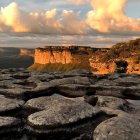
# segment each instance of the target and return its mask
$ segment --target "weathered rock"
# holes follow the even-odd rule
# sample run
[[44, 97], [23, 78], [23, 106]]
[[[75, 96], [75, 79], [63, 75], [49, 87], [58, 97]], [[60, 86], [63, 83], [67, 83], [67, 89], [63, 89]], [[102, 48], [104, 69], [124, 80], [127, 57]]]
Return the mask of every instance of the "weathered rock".
[[21, 72], [22, 73], [17, 73], [11, 76], [12, 77], [16, 79], [26, 79], [30, 77], [30, 74], [29, 73], [25, 73]]
[[137, 86], [128, 87], [118, 86], [109, 86], [95, 85], [91, 85], [89, 88], [87, 95], [97, 95], [106, 96], [110, 96], [122, 98], [129, 99], [138, 99], [136, 100], [140, 99], [140, 89], [139, 85]]
[[57, 86], [67, 84], [77, 84], [86, 85], [90, 85], [90, 79], [88, 77], [84, 77], [77, 76], [73, 77], [72, 77], [60, 79], [53, 80], [49, 82], [50, 85]]
[[124, 116], [115, 117], [107, 120], [98, 125], [94, 131], [93, 138], [95, 140], [117, 140], [115, 139], [122, 140], [139, 140], [140, 136], [140, 123], [139, 118], [131, 115], [122, 115]]
[[[13, 69], [6, 70], [0, 70], [0, 116], [0, 126], [0, 134], [7, 133], [10, 135], [0, 137], [1, 140], [8, 140], [12, 138], [12, 137], [16, 140], [23, 139], [38, 139], [61, 140], [89, 140], [93, 139], [93, 131], [97, 129], [103, 132], [96, 134], [94, 138], [99, 137], [103, 134], [108, 135], [105, 130], [109, 129], [112, 134], [113, 138], [109, 136], [108, 138], [112, 139], [112, 140], [119, 137], [113, 134], [115, 133], [121, 136], [122, 129], [127, 130], [136, 129], [137, 134], [139, 126], [139, 122], [134, 122], [140, 115], [140, 106], [134, 104], [126, 101], [126, 99], [136, 100], [140, 100], [140, 76], [135, 74], [131, 75], [125, 74], [117, 74], [95, 75], [91, 75], [91, 73], [83, 71], [75, 71], [66, 73], [58, 72], [31, 72], [23, 70]], [[13, 118], [19, 123], [11, 125], [5, 116], [10, 116], [19, 117], [24, 124], [23, 126], [19, 119]], [[106, 120], [112, 117], [120, 118], [117, 120], [108, 120], [106, 124]], [[17, 138], [15, 138], [15, 134], [10, 132], [22, 133], [23, 131], [23, 135], [17, 135], [16, 134]], [[2, 123], [1, 120], [8, 123], [1, 127]], [[114, 126], [109, 126], [110, 122], [114, 122]], [[127, 135], [127, 131], [124, 131], [123, 135]], [[127, 119], [128, 125], [123, 121]], [[132, 131], [132, 137], [135, 134], [133, 130]], [[128, 134], [127, 140], [129, 137], [133, 139], [133, 138]], [[22, 126], [25, 131], [20, 130]], [[27, 102], [24, 104], [23, 98]], [[105, 124], [102, 128], [102, 123]], [[14, 134], [14, 136], [11, 137], [11, 134]]]
[[88, 85], [90, 85], [90, 79], [87, 77], [83, 77], [77, 76], [75, 77], [65, 78], [52, 80], [48, 82], [41, 82], [37, 84], [37, 86], [29, 91], [25, 92], [27, 93], [23, 95], [25, 95], [25, 98], [29, 99], [35, 97], [43, 96], [48, 95], [50, 95], [54, 93], [59, 93], [59, 91], [57, 87], [59, 87], [61, 85], [72, 84], [72, 85], [74, 84], [85, 85], [85, 87]]
[[1, 117], [0, 115], [0, 134], [8, 134], [6, 133], [12, 134], [14, 132], [21, 132], [21, 126], [22, 128], [21, 124], [21, 121], [19, 119], [12, 117], [5, 117], [7, 116]]
[[68, 97], [81, 97], [87, 94], [88, 92], [88, 86], [86, 85], [72, 84], [68, 84], [64, 85], [61, 85], [57, 87], [57, 89], [58, 93]]
[[64, 73], [63, 72], [64, 77], [68, 77], [81, 76], [85, 77], [88, 76], [92, 75], [91, 72], [84, 70], [75, 70], [71, 71], [68, 72]]
[[15, 98], [24, 99], [24, 95], [28, 90], [27, 89], [17, 88], [9, 88], [7, 89], [0, 89], [0, 94], [4, 95], [8, 97]]
[[117, 86], [117, 83], [113, 82], [112, 81], [112, 80], [107, 79], [103, 79], [98, 81], [93, 85], [102, 86]]
[[63, 105], [63, 103], [65, 104], [67, 100], [70, 104], [70, 102], [73, 103], [73, 101], [69, 99], [64, 97], [65, 96], [56, 95], [54, 96], [48, 96], [40, 97], [28, 100], [25, 104], [24, 107], [27, 111], [31, 110], [36, 111], [40, 111], [46, 109], [49, 105], [49, 107], [52, 106], [52, 107], [57, 105], [60, 106], [58, 105]]
[[135, 77], [127, 76], [128, 77], [120, 78], [116, 79], [111, 82], [113, 82], [117, 84], [118, 86], [129, 87], [137, 85], [140, 83], [140, 78], [139, 77]]
[[15, 115], [19, 113], [22, 109], [22, 107], [24, 103], [25, 102], [21, 100], [11, 99], [7, 98], [1, 95], [0, 96], [0, 115]]
[[89, 104], [96, 106], [94, 105], [101, 107], [106, 107], [114, 109], [125, 110], [127, 109], [125, 108], [129, 108], [129, 102], [126, 101], [126, 100], [119, 98], [108, 96], [88, 96], [90, 97], [85, 97], [85, 101], [89, 103], [91, 103]]
[[[32, 114], [28, 117], [28, 129], [29, 131], [33, 131], [35, 133], [48, 133], [52, 131], [61, 132], [61, 131], [64, 132], [76, 130], [76, 127], [81, 127], [80, 126], [80, 121], [82, 125], [87, 125], [89, 120], [93, 120], [91, 119], [100, 113], [100, 111], [98, 108], [94, 108], [88, 104], [81, 101], [77, 102], [73, 100], [67, 99], [63, 98], [65, 97], [57, 96], [52, 96], [44, 99], [45, 100], [44, 103], [40, 104], [42, 103], [37, 99], [32, 105], [32, 101], [29, 102], [25, 105], [28, 106], [32, 106], [36, 104], [36, 108], [38, 109], [42, 109], [45, 108], [45, 110]], [[83, 126], [82, 128], [81, 126], [82, 130], [77, 129], [79, 130], [77, 131], [83, 131]], [[36, 103], [36, 102], [38, 101], [39, 102], [38, 107]], [[41, 101], [44, 98], [40, 98]], [[87, 129], [86, 126], [85, 129]]]
[[110, 86], [96, 85], [92, 85], [89, 87], [88, 94], [91, 95], [95, 95], [108, 96], [112, 96], [117, 97], [124, 98], [123, 92], [124, 92], [126, 88], [125, 87], [115, 86]]

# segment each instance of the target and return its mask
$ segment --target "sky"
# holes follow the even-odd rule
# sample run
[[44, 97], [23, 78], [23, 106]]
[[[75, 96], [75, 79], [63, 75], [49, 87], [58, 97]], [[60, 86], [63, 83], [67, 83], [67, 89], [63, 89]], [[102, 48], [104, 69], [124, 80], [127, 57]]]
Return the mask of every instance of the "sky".
[[0, 0], [0, 47], [10, 47], [31, 48], [42, 47], [46, 45], [77, 45], [97, 47], [110, 47], [114, 44], [118, 42], [129, 41], [127, 40], [139, 38], [140, 34], [140, 0], [13, 0]]

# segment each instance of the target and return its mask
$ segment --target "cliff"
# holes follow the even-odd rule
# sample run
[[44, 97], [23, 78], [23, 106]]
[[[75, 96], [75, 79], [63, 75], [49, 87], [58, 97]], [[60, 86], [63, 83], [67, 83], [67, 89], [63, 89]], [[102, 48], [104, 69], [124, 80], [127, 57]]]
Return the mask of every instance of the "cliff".
[[116, 70], [116, 66], [115, 62], [121, 60], [127, 61], [128, 63], [127, 73], [133, 73], [140, 74], [140, 39], [135, 39], [137, 40], [132, 40], [128, 42], [122, 42], [115, 45], [112, 48], [108, 49], [100, 49], [88, 47], [72, 46], [47, 46], [43, 48], [39, 48], [35, 49], [34, 65], [33, 65], [28, 69], [35, 70], [60, 70], [67, 71], [75, 69], [84, 69], [89, 70], [96, 74], [105, 74], [114, 72]]
[[39, 69], [56, 70], [62, 70], [66, 71], [76, 69], [85, 69], [89, 70], [90, 68], [89, 58], [92, 56], [93, 52], [94, 52], [98, 49], [93, 49], [89, 47], [71, 46], [47, 46], [43, 48], [39, 48], [35, 49], [34, 65], [29, 68], [32, 69]]
[[20, 49], [20, 56], [27, 56], [34, 57], [34, 51], [30, 49], [27, 49], [24, 48]]
[[86, 47], [70, 46], [47, 46], [43, 48], [39, 48], [35, 49], [35, 60], [34, 62], [38, 64], [42, 64], [55, 63], [67, 64], [72, 63], [83, 63], [83, 61], [85, 61], [89, 63], [88, 61], [90, 56], [92, 55], [93, 49], [89, 48], [91, 47]]

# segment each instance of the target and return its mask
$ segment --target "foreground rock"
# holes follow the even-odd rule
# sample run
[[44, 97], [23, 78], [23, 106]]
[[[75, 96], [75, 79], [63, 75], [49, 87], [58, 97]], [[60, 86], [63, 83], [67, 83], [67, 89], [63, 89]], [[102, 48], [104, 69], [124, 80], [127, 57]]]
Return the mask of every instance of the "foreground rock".
[[[22, 69], [8, 69], [4, 70], [0, 70], [0, 134], [0, 140], [40, 140], [44, 139], [55, 140], [99, 140], [106, 139], [113, 140], [120, 139], [118, 140], [129, 139], [136, 140], [139, 136], [139, 130], [140, 128], [138, 119], [140, 115], [140, 75], [132, 74], [134, 75], [120, 74], [92, 75], [91, 73], [84, 71], [75, 71], [66, 73], [58, 72], [32, 72]], [[135, 104], [135, 100], [137, 100], [137, 105]], [[130, 134], [132, 130], [132, 136]]]
[[79, 135], [85, 133], [91, 133], [90, 130], [94, 127], [91, 125], [95, 123], [93, 119], [101, 114], [101, 110], [100, 112], [99, 108], [94, 108], [88, 104], [84, 102], [81, 101], [77, 102], [74, 100], [67, 99], [61, 96], [52, 96], [50, 97], [43, 97], [35, 99], [33, 99], [27, 102], [28, 103], [24, 106], [32, 108], [39, 110], [43, 110], [30, 115], [29, 117], [28, 115], [28, 123], [27, 121], [28, 126], [27, 129], [33, 133], [36, 134], [48, 134], [53, 132], [54, 133], [59, 133], [63, 134], [67, 133], [72, 135], [73, 134]]
[[8, 133], [6, 134], [10, 133], [9, 134], [21, 132], [21, 121], [19, 119], [12, 117], [4, 117], [6, 116], [2, 117], [0, 115], [0, 133], [1, 135], [4, 134]]
[[12, 114], [16, 115], [17, 112], [18, 114], [21, 110], [22, 105], [23, 107], [24, 101], [15, 99], [11, 99], [7, 98], [2, 95], [0, 95], [0, 115]]
[[87, 97], [85, 95], [85, 101], [94, 106], [103, 107], [107, 107], [113, 109], [119, 110], [123, 110], [123, 111], [128, 109], [130, 105], [130, 104], [127, 100], [119, 98], [108, 96], [92, 96], [94, 95]]
[[138, 117], [136, 117], [129, 115], [124, 115], [126, 116], [121, 116], [112, 118], [105, 121], [98, 125], [95, 130], [93, 135], [93, 139], [96, 140], [117, 140], [115, 139], [122, 140], [139, 140], [140, 136], [140, 122]]

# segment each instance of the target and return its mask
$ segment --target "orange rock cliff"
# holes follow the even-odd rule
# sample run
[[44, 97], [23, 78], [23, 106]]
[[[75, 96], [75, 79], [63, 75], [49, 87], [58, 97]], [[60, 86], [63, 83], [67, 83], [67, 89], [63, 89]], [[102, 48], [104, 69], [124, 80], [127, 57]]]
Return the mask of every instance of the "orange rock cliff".
[[85, 63], [83, 62], [89, 63], [89, 57], [91, 56], [92, 52], [95, 49], [93, 49], [89, 47], [85, 47], [71, 46], [67, 47], [63, 46], [47, 46], [44, 48], [39, 48], [35, 49], [35, 54], [34, 63], [40, 64], [57, 63], [67, 64], [72, 63]]
[[85, 64], [85, 66], [89, 66], [91, 67], [91, 71], [96, 74], [104, 74], [114, 72], [116, 68], [115, 61], [122, 60], [124, 60], [128, 62], [128, 68], [127, 73], [135, 73], [140, 74], [140, 39], [136, 39], [138, 40], [132, 40], [128, 42], [125, 42], [119, 43], [113, 46], [112, 48], [108, 49], [100, 49], [88, 47], [72, 46], [47, 46], [43, 48], [39, 48], [35, 49], [34, 63], [37, 64], [44, 64], [42, 65], [49, 64], [53, 64], [57, 63], [66, 64]]

